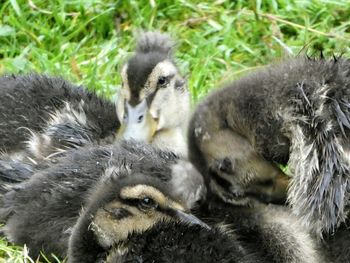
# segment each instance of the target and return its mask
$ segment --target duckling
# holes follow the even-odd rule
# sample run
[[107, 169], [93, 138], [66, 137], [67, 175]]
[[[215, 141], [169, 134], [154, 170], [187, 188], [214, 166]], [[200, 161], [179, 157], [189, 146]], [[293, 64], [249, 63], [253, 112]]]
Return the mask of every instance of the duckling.
[[69, 243], [68, 256], [68, 263], [85, 262], [97, 262], [105, 260], [109, 262], [222, 262], [271, 262], [261, 258], [252, 251], [244, 247], [244, 244], [239, 242], [233, 234], [227, 234], [219, 228], [211, 228], [202, 221], [185, 211], [187, 206], [183, 204], [187, 198], [183, 195], [183, 191], [178, 189], [177, 193], [181, 193], [180, 198], [172, 195], [175, 188], [171, 189], [166, 184], [139, 174], [132, 175], [113, 168], [113, 176], [108, 176], [106, 180], [100, 181], [90, 195], [89, 200], [72, 231]]
[[98, 141], [113, 137], [120, 125], [115, 113], [115, 105], [111, 102], [97, 97], [95, 93], [91, 92], [80, 86], [76, 86], [61, 78], [35, 74], [25, 75], [27, 76], [9, 75], [0, 77], [0, 151], [11, 154], [16, 153], [16, 159], [20, 159], [19, 151], [28, 150], [25, 155], [38, 159], [44, 158], [53, 153], [69, 147], [75, 147], [83, 145], [93, 141]]
[[[206, 175], [210, 190], [226, 202], [243, 205], [254, 203], [251, 197], [257, 197], [271, 202], [284, 199], [288, 188], [287, 198], [295, 214], [319, 236], [335, 229], [348, 215], [350, 187], [349, 129], [350, 103], [350, 60], [343, 58], [336, 58], [332, 60], [299, 57], [278, 63], [252, 73], [236, 81], [224, 88], [215, 91], [198, 106], [189, 124], [189, 150], [190, 159], [200, 171]], [[289, 183], [289, 178], [278, 168], [276, 164], [287, 164], [292, 176]]]
[[[141, 35], [138, 42], [136, 52], [127, 62], [122, 71], [123, 84], [115, 106], [110, 102], [98, 97], [93, 93], [88, 92], [82, 87], [77, 87], [63, 79], [34, 74], [26, 76], [4, 76], [0, 78], [0, 118], [5, 121], [0, 123], [0, 151], [10, 154], [10, 159], [20, 160], [28, 159], [35, 164], [40, 160], [50, 158], [63, 152], [68, 148], [74, 148], [93, 143], [110, 143], [116, 139], [115, 135], [120, 125], [119, 119], [123, 124], [118, 133], [120, 138], [147, 141], [158, 147], [171, 150], [184, 157], [188, 154], [184, 135], [190, 108], [190, 96], [185, 81], [181, 76], [171, 56], [173, 42], [167, 35], [153, 32], [146, 32]], [[24, 153], [17, 152], [24, 149]]]
[[[70, 150], [63, 155], [57, 158], [55, 163], [49, 163], [48, 167], [35, 173], [27, 180], [22, 183], [13, 185], [0, 199], [0, 222], [5, 223], [2, 231], [9, 240], [14, 243], [28, 246], [30, 255], [36, 257], [40, 250], [52, 253], [62, 258], [66, 256], [69, 237], [82, 209], [83, 215], [88, 203], [97, 200], [108, 203], [100, 209], [93, 222], [97, 223], [110, 220], [120, 220], [120, 239], [125, 238], [132, 232], [148, 228], [153, 225], [155, 220], [166, 219], [173, 216], [194, 224], [206, 225], [189, 213], [189, 209], [205, 195], [205, 188], [202, 177], [190, 163], [181, 160], [171, 152], [161, 151], [153, 147], [132, 141], [127, 142], [123, 141], [114, 145], [96, 146], [87, 146]], [[118, 227], [110, 225], [111, 231], [107, 233], [102, 228], [100, 243], [106, 248]]]
[[188, 120], [190, 113], [190, 96], [185, 79], [181, 76], [172, 56], [174, 43], [169, 36], [155, 32], [148, 32], [141, 35], [137, 43], [136, 52], [123, 67], [121, 72], [122, 80], [122, 86], [118, 94], [117, 105], [117, 115], [122, 124], [120, 129], [119, 136], [125, 139], [132, 139], [151, 143], [155, 146], [165, 149], [170, 149], [179, 155], [186, 157], [187, 153], [186, 132]]
[[[68, 262], [96, 262], [101, 259], [109, 263], [116, 262], [252, 262], [286, 262], [295, 263], [326, 262], [318, 250], [316, 243], [298, 221], [288, 213], [277, 207], [266, 207], [253, 211], [245, 207], [229, 207], [222, 208], [223, 203], [215, 204], [215, 209], [209, 208], [207, 215], [201, 207], [200, 213], [201, 223], [183, 224], [187, 221], [174, 221], [177, 217], [164, 218], [160, 216], [153, 220], [154, 224], [144, 228], [138, 223], [131, 224], [133, 220], [143, 220], [147, 223], [147, 218], [159, 213], [162, 208], [159, 202], [153, 200], [152, 206], [147, 199], [147, 205], [136, 202], [129, 202], [127, 206], [142, 206], [141, 212], [136, 207], [129, 213], [119, 211], [125, 205], [114, 199], [106, 197], [111, 191], [102, 192], [96, 188], [97, 197], [93, 194], [89, 204], [78, 220], [77, 224], [73, 229], [69, 244]], [[124, 235], [126, 229], [125, 224], [127, 218], [131, 218], [128, 223], [141, 228]], [[112, 184], [108, 182], [98, 186], [102, 189], [108, 189]], [[211, 228], [206, 227], [206, 222]], [[169, 215], [175, 215], [172, 211]]]

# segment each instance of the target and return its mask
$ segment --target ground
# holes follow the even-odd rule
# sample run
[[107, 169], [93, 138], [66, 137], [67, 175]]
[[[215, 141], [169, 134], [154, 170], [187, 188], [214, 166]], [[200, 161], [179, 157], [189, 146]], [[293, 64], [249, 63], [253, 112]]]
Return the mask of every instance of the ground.
[[[118, 0], [0, 0], [0, 74], [38, 72], [54, 75], [60, 75], [73, 82], [81, 84], [103, 96], [113, 100], [121, 79], [118, 73], [123, 63], [135, 47], [134, 36], [140, 30], [157, 30], [169, 33], [177, 43], [176, 59], [183, 73], [186, 77], [193, 96], [193, 105], [210, 91], [254, 69], [285, 57], [306, 53], [317, 56], [322, 49], [324, 54], [329, 56], [343, 54], [350, 57], [350, 2], [346, 0], [311, 1], [307, 0], [235, 1], [194, 1]], [[0, 262], [22, 262], [27, 249], [16, 247], [8, 244], [4, 239], [0, 239]], [[39, 262], [49, 262], [42, 255]]]

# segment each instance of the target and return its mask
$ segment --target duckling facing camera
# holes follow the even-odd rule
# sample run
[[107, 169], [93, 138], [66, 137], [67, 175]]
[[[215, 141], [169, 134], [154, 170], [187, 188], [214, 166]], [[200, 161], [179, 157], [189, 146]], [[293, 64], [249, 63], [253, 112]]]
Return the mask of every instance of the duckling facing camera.
[[[333, 60], [299, 58], [284, 61], [249, 74], [224, 88], [215, 91], [198, 106], [191, 120], [188, 136], [190, 159], [201, 172], [206, 175], [211, 191], [228, 203], [249, 205], [255, 197], [271, 202], [283, 200], [288, 188], [288, 199], [294, 213], [315, 232], [319, 235], [334, 230], [348, 215], [350, 191], [350, 160], [349, 156], [350, 114], [350, 60], [343, 58], [337, 58]], [[288, 178], [275, 164], [287, 164], [292, 176], [288, 187]]]
[[137, 43], [136, 53], [128, 61], [124, 66], [121, 73], [123, 82], [122, 87], [119, 92], [117, 103], [117, 115], [122, 124], [119, 134], [121, 138], [138, 140], [152, 143], [155, 146], [165, 149], [169, 149], [182, 156], [187, 157], [186, 129], [190, 112], [190, 95], [185, 80], [181, 75], [176, 65], [172, 56], [174, 44], [168, 35], [152, 32], [141, 34]]
[[[78, 219], [81, 209], [83, 214], [96, 207], [97, 213], [94, 217], [90, 227], [100, 234], [99, 243], [104, 249], [110, 245], [111, 240], [126, 238], [132, 232], [138, 232], [150, 227], [160, 220], [167, 220], [171, 217], [175, 217], [188, 223], [204, 225], [199, 219], [189, 214], [189, 210], [205, 193], [205, 188], [202, 177], [190, 163], [180, 160], [172, 153], [158, 150], [148, 145], [132, 142], [122, 142], [115, 145], [83, 147], [69, 151], [64, 155], [56, 159], [57, 163], [49, 163], [48, 167], [33, 174], [30, 179], [20, 184], [12, 185], [10, 190], [0, 198], [0, 221], [6, 225], [1, 229], [9, 241], [14, 243], [28, 246], [30, 255], [36, 257], [41, 249], [46, 253], [52, 253], [62, 258], [66, 257], [68, 242], [72, 228]], [[100, 224], [104, 225], [110, 229], [94, 227]], [[86, 205], [92, 202], [96, 204], [92, 208]], [[82, 260], [78, 262], [88, 262]], [[86, 220], [91, 218], [87, 216]]]

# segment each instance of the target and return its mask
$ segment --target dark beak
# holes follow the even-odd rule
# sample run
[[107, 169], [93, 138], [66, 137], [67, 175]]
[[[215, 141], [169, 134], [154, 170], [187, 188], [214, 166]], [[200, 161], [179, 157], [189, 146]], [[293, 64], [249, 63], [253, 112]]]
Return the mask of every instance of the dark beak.
[[188, 214], [182, 211], [178, 210], [176, 210], [176, 216], [183, 222], [189, 223], [191, 225], [199, 225], [205, 228], [210, 230], [211, 228], [211, 227], [193, 215], [192, 214]]

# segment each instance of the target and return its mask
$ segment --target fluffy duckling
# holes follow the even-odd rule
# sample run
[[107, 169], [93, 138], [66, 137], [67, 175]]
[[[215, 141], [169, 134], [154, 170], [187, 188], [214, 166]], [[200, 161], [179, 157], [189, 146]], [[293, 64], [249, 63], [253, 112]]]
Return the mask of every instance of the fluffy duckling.
[[[38, 160], [47, 159], [63, 152], [68, 148], [77, 147], [92, 143], [101, 143], [112, 142], [119, 127], [117, 115], [123, 124], [119, 131], [119, 137], [123, 138], [149, 142], [158, 147], [171, 150], [184, 157], [188, 154], [184, 133], [190, 109], [190, 97], [185, 81], [181, 76], [171, 56], [173, 42], [167, 35], [151, 32], [147, 32], [140, 35], [135, 54], [128, 60], [122, 71], [123, 84], [116, 103], [117, 107], [110, 102], [95, 95], [62, 79], [34, 74], [26, 76], [18, 76], [12, 75], [0, 77], [0, 116], [2, 121], [0, 125], [0, 151], [10, 153], [10, 159], [28, 159], [36, 164]], [[24, 153], [17, 152], [25, 149]]]
[[[317, 263], [326, 262], [318, 250], [316, 243], [298, 221], [287, 212], [275, 207], [265, 207], [254, 211], [247, 208], [226, 206], [222, 208], [223, 203], [215, 204], [215, 209], [209, 208], [207, 215], [201, 209], [200, 216], [213, 227], [209, 230], [204, 223], [190, 225], [174, 221], [177, 217], [164, 219], [162, 216], [158, 217], [157, 224], [137, 230], [124, 237], [124, 222], [130, 218], [130, 225], [136, 213], [120, 213], [120, 207], [124, 204], [112, 204], [106, 193], [102, 194], [98, 190], [98, 196], [91, 199], [91, 203], [80, 217], [77, 224], [73, 229], [69, 247], [68, 262], [93, 262], [106, 259], [107, 263], [118, 262], [242, 262], [310, 263]], [[153, 212], [160, 205], [156, 202], [143, 208], [143, 212], [133, 209], [138, 213], [147, 213], [151, 215], [160, 211]], [[127, 204], [133, 206], [136, 202]], [[102, 185], [102, 189], [108, 186]]]
[[249, 74], [224, 88], [215, 91], [198, 106], [191, 121], [189, 130], [190, 158], [198, 169], [208, 175], [207, 179], [213, 192], [227, 202], [235, 204], [246, 204], [251, 202], [251, 197], [267, 198], [268, 201], [283, 199], [288, 180], [275, 163], [287, 164], [292, 176], [288, 191], [288, 198], [294, 213], [298, 216], [319, 235], [323, 232], [332, 231], [339, 223], [344, 221], [348, 213], [350, 188], [349, 176], [350, 172], [349, 144], [350, 112], [350, 60], [339, 58], [333, 60], [301, 58], [301, 57], [284, 61]]
[[[221, 262], [271, 262], [259, 257], [251, 250], [238, 241], [234, 234], [228, 234], [217, 228], [211, 229], [202, 221], [186, 212], [187, 202], [186, 191], [181, 190], [167, 184], [144, 174], [131, 174], [118, 168], [111, 167], [113, 175], [102, 181], [96, 186], [89, 198], [89, 203], [84, 210], [73, 229], [69, 243], [68, 256], [68, 263], [87, 262], [99, 262], [99, 260], [106, 260], [106, 262]], [[173, 175], [179, 176], [175, 173], [183, 173], [184, 167], [178, 167]]]
[[[52, 253], [62, 258], [66, 256], [69, 237], [82, 209], [84, 215], [86, 204], [98, 200], [97, 204], [103, 204], [93, 219], [91, 227], [100, 233], [100, 243], [102, 247], [109, 247], [111, 239], [120, 238], [126, 238], [130, 233], [147, 229], [160, 220], [168, 220], [171, 216], [189, 223], [204, 225], [201, 221], [189, 213], [189, 209], [204, 195], [205, 191], [202, 177], [190, 163], [178, 159], [173, 153], [157, 150], [148, 145], [132, 142], [122, 142], [114, 145], [103, 146], [83, 147], [69, 151], [65, 155], [58, 157], [56, 163], [50, 163], [48, 167], [37, 172], [28, 180], [20, 184], [13, 185], [9, 191], [0, 198], [0, 222], [5, 223], [2, 231], [9, 240], [14, 243], [28, 246], [30, 255], [36, 257], [41, 249], [46, 253]], [[110, 229], [93, 228], [100, 223], [105, 223]], [[115, 237], [116, 231], [120, 231], [119, 235]], [[119, 222], [115, 226], [112, 222]], [[78, 262], [87, 262], [83, 260]]]
[[9, 75], [0, 77], [0, 119], [2, 120], [0, 124], [0, 151], [10, 153], [17, 152], [23, 150], [27, 147], [34, 157], [42, 157], [52, 152], [49, 148], [62, 148], [82, 145], [92, 140], [101, 140], [109, 137], [113, 137], [119, 126], [119, 122], [115, 114], [115, 106], [109, 101], [98, 98], [95, 94], [88, 91], [84, 87], [74, 85], [61, 78], [51, 77], [45, 75], [32, 74], [24, 76]]
[[137, 43], [136, 53], [128, 61], [124, 66], [121, 73], [123, 83], [118, 96], [117, 105], [117, 114], [122, 124], [119, 134], [123, 138], [150, 142], [154, 145], [161, 148], [170, 149], [183, 157], [187, 157], [187, 146], [185, 132], [190, 112], [190, 95], [185, 80], [181, 75], [172, 57], [173, 47], [173, 42], [167, 35], [153, 32], [149, 32], [141, 35]]

